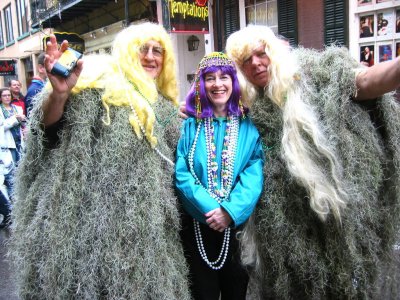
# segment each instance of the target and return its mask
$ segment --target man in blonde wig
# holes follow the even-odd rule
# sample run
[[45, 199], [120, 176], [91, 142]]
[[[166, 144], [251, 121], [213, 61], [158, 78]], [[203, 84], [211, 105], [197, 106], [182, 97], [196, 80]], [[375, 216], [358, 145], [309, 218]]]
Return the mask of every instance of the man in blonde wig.
[[252, 118], [264, 140], [266, 155], [264, 193], [251, 221], [242, 234], [243, 261], [254, 267], [253, 277], [259, 297], [263, 299], [329, 299], [387, 297], [398, 298], [398, 276], [393, 268], [394, 248], [399, 230], [400, 195], [400, 108], [392, 94], [384, 94], [400, 86], [400, 58], [368, 68], [361, 67], [343, 48], [331, 47], [322, 52], [304, 49], [289, 49], [267, 26], [250, 26], [231, 35], [227, 42], [227, 54], [233, 58], [247, 81], [244, 88], [251, 105]]
[[177, 86], [174, 57], [170, 37], [160, 25], [145, 23], [125, 28], [116, 38], [111, 55], [87, 57], [80, 61], [69, 77], [65, 78], [49, 72], [62, 54], [67, 50], [68, 44], [65, 40], [59, 49], [54, 35], [47, 44], [45, 64], [51, 85], [41, 93], [32, 112], [31, 132], [27, 142], [27, 150], [18, 172], [14, 213], [15, 226], [10, 251], [16, 266], [18, 293], [23, 299], [189, 299], [187, 271], [179, 238], [179, 215], [172, 185], [174, 150], [180, 131], [180, 125], [177, 119]]

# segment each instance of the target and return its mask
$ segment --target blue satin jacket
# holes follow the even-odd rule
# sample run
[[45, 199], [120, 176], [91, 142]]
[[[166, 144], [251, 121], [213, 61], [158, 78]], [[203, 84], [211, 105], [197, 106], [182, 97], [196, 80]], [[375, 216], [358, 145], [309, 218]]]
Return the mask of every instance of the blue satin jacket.
[[[233, 227], [239, 226], [247, 220], [253, 211], [262, 191], [263, 183], [263, 174], [264, 156], [260, 137], [256, 128], [248, 117], [240, 121], [238, 142], [236, 152], [233, 181], [233, 187], [229, 196], [226, 200], [219, 204], [214, 198], [212, 198], [206, 188], [208, 188], [207, 177], [207, 158], [206, 143], [204, 125], [201, 128], [194, 155], [194, 170], [202, 185], [195, 183], [195, 179], [189, 169], [188, 155], [193, 143], [196, 132], [196, 119], [192, 117], [186, 120], [183, 125], [180, 139], [177, 148], [177, 155], [175, 168], [176, 184], [176, 188], [180, 199], [186, 212], [190, 214], [195, 219], [205, 224], [206, 219], [204, 215], [211, 210], [221, 207], [227, 211], [233, 220]], [[226, 118], [214, 118], [214, 131], [217, 154], [217, 160], [219, 167], [218, 182], [220, 182], [221, 159], [221, 155], [226, 126]]]

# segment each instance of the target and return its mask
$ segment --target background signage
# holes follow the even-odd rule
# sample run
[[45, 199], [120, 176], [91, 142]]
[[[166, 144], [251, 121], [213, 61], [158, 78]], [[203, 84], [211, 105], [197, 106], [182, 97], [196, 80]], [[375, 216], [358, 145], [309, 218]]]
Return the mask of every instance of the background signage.
[[[77, 51], [83, 54], [85, 50], [85, 46], [84, 39], [79, 36], [79, 35], [75, 33], [59, 32], [55, 32], [54, 34], [56, 37], [58, 45], [62, 43], [62, 41], [67, 40], [69, 43], [69, 47], [70, 47]], [[49, 40], [49, 36], [46, 36], [48, 37], [43, 38], [43, 49], [46, 49], [46, 45]]]
[[[208, 0], [194, 0], [190, 1], [176, 0], [164, 0], [163, 3], [163, 9], [164, 25], [169, 24], [167, 30], [174, 32], [197, 33], [201, 32], [204, 33], [208, 33], [209, 29], [209, 23], [208, 18], [209, 14], [208, 7]], [[167, 17], [169, 22], [165, 22]]]
[[4, 76], [15, 75], [15, 61], [13, 60], [0, 60], [0, 76]]

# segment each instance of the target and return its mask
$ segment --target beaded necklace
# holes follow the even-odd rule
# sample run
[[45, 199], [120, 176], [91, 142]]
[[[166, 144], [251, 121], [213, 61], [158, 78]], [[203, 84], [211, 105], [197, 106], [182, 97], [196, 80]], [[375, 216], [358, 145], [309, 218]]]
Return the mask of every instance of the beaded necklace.
[[[144, 125], [140, 120], [138, 115], [131, 101], [129, 101], [129, 103], [132, 113], [133, 117], [139, 126], [141, 131], [142, 131], [143, 136], [146, 137], [146, 131], [144, 127]], [[174, 167], [175, 163], [171, 160], [165, 155], [164, 155], [158, 147], [153, 147], [154, 151], [165, 161], [171, 166]], [[128, 81], [134, 88], [144, 100], [148, 103], [150, 103], [149, 101], [137, 87], [135, 84], [133, 84], [129, 79]], [[121, 75], [124, 79], [123, 73], [119, 65], [118, 64], [118, 68]], [[128, 100], [129, 98], [127, 89], [125, 89], [125, 93]]]
[[9, 110], [5, 107], [3, 103], [1, 103], [1, 106], [4, 116], [6, 119], [12, 116], [13, 115], [18, 113], [18, 112], [15, 107], [15, 106], [11, 104], [10, 107], [12, 108]]
[[[161, 127], [164, 127], [169, 124], [170, 121], [177, 116], [176, 112], [172, 113], [164, 120], [161, 120], [157, 114], [155, 114], [156, 119], [158, 123]], [[129, 80], [128, 80], [133, 87], [134, 87], [135, 91], [141, 95], [144, 100], [153, 108], [153, 106], [150, 102], [143, 94], [139, 89], [135, 83]]]
[[[189, 164], [189, 169], [197, 184], [201, 185], [206, 189], [195, 173], [194, 168], [194, 155], [200, 132], [202, 125], [204, 124], [206, 143], [207, 165], [207, 173], [208, 191], [210, 195], [220, 203], [228, 197], [232, 187], [233, 181], [234, 164], [237, 144], [239, 131], [239, 117], [235, 116], [228, 116], [224, 139], [223, 143], [221, 169], [221, 182], [218, 186], [218, 165], [216, 157], [216, 149], [214, 131], [213, 118], [205, 118], [198, 123], [194, 140], [188, 156]], [[216, 261], [210, 261], [207, 256], [205, 251], [201, 234], [199, 222], [194, 219], [194, 225], [196, 241], [200, 255], [210, 268], [217, 270], [221, 269], [225, 262], [229, 248], [230, 228], [225, 229], [223, 242], [219, 256]]]

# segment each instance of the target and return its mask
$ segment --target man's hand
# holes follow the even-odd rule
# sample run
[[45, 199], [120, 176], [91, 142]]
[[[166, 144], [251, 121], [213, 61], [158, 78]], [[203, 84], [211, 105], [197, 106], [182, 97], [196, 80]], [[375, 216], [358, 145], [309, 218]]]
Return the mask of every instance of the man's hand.
[[182, 103], [179, 108], [179, 112], [178, 113], [179, 117], [181, 117], [183, 119], [187, 119], [188, 117], [188, 115], [186, 113], [186, 104], [184, 103]]
[[45, 58], [44, 64], [47, 74], [49, 80], [53, 88], [54, 93], [56, 93], [58, 97], [62, 98], [65, 100], [67, 99], [72, 89], [76, 84], [83, 67], [83, 60], [78, 60], [76, 67], [72, 71], [69, 77], [65, 78], [64, 77], [52, 74], [51, 71], [53, 67], [57, 62], [63, 53], [68, 47], [68, 41], [64, 40], [58, 48], [56, 37], [54, 35], [50, 35], [50, 39], [47, 43], [46, 53]]
[[49, 98], [45, 100], [42, 107], [43, 111], [43, 122], [44, 126], [50, 126], [60, 120], [63, 114], [65, 105], [73, 88], [76, 84], [83, 68], [83, 61], [78, 59], [76, 66], [72, 71], [69, 77], [65, 78], [64, 77], [52, 74], [51, 71], [54, 65], [68, 47], [68, 41], [63, 41], [59, 48], [57, 42], [55, 35], [50, 35], [50, 39], [47, 44], [45, 59], [44, 64], [48, 78], [53, 90], [49, 95]]

